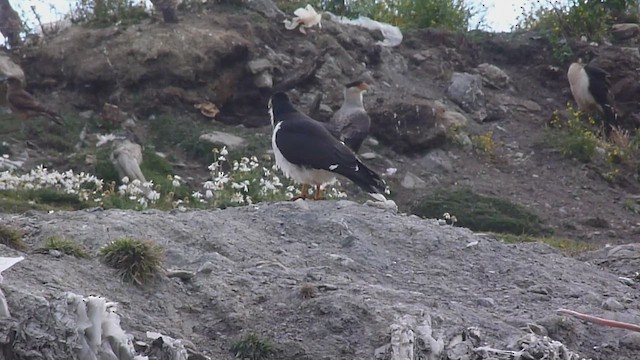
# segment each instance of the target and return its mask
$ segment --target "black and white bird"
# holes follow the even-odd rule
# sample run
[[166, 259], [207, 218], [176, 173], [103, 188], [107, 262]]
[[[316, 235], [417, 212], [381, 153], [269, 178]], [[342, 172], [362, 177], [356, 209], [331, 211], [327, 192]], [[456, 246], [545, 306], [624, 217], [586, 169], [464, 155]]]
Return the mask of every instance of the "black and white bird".
[[344, 92], [344, 100], [340, 109], [334, 113], [330, 120], [330, 124], [339, 135], [339, 139], [341, 140], [357, 154], [363, 142], [368, 135], [370, 130], [371, 120], [364, 107], [363, 102], [363, 92], [368, 89], [368, 84], [362, 81], [355, 81], [345, 85]]
[[269, 102], [269, 113], [273, 127], [272, 144], [277, 167], [282, 170], [284, 174], [303, 186], [300, 198], [306, 199], [309, 184], [316, 187], [314, 199], [318, 200], [322, 198], [321, 187], [335, 180], [337, 174], [345, 176], [377, 200], [386, 200], [383, 194], [389, 191], [380, 176], [363, 164], [345, 144], [334, 137], [321, 122], [317, 121], [298, 111], [292, 104], [288, 96], [281, 91], [273, 95]]
[[618, 125], [618, 115], [615, 108], [613, 95], [608, 77], [608, 73], [599, 67], [590, 64], [584, 65], [579, 61], [571, 64], [567, 73], [571, 91], [574, 99], [582, 112], [589, 113], [596, 111], [604, 115], [605, 123], [605, 133], [609, 134], [613, 126]]

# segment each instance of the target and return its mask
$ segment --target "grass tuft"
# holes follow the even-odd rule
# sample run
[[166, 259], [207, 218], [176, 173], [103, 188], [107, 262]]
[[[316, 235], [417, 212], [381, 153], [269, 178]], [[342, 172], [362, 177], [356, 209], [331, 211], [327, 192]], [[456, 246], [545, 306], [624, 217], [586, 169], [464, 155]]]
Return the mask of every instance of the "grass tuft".
[[25, 231], [15, 229], [4, 225], [0, 225], [0, 243], [5, 245], [9, 247], [20, 251], [24, 251], [28, 249], [27, 245], [24, 243], [23, 238], [25, 234]]
[[598, 249], [598, 245], [571, 239], [551, 236], [549, 237], [539, 237], [527, 235], [499, 234], [494, 234], [497, 239], [506, 243], [514, 244], [515, 243], [519, 243], [534, 242], [543, 243], [558, 249], [563, 253], [569, 255], [575, 255], [584, 252]]
[[231, 349], [236, 358], [242, 359], [257, 360], [266, 359], [271, 356], [274, 351], [273, 346], [269, 340], [256, 334], [251, 333], [244, 336], [232, 344]]
[[145, 241], [129, 238], [123, 238], [114, 241], [101, 248], [99, 254], [104, 263], [118, 270], [119, 274], [124, 281], [131, 282], [142, 285], [160, 271], [164, 251], [161, 247], [149, 241]]
[[56, 236], [52, 236], [47, 239], [44, 245], [40, 250], [48, 251], [51, 250], [57, 250], [67, 255], [73, 256], [79, 258], [88, 258], [89, 256], [88, 252], [80, 245], [74, 241], [62, 237]]

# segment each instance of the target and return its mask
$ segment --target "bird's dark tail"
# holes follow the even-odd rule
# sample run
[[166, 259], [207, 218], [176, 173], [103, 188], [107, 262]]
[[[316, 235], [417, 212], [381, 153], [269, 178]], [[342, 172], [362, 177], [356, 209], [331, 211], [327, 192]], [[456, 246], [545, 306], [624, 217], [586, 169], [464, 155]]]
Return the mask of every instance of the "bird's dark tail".
[[357, 160], [357, 168], [344, 167], [340, 167], [335, 170], [335, 172], [346, 177], [352, 181], [362, 189], [377, 199], [382, 198], [375, 195], [381, 195], [384, 199], [384, 193], [388, 193], [388, 189], [384, 181], [372, 170], [359, 160]]
[[45, 114], [53, 121], [58, 124], [58, 125], [63, 126], [65, 125], [64, 120], [61, 115], [53, 111], [47, 111]]
[[607, 104], [603, 106], [603, 110], [605, 119], [605, 132], [608, 136], [614, 127], [620, 126], [620, 122], [619, 115], [616, 110], [614, 106]]

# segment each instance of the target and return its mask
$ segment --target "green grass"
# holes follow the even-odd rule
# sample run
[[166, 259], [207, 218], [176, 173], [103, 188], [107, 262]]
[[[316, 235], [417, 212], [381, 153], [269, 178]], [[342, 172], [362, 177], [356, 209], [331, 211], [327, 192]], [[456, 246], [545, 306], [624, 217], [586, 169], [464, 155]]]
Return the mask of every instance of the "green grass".
[[63, 193], [58, 190], [50, 188], [31, 190], [5, 190], [0, 193], [0, 212], [17, 213], [32, 210], [48, 211], [52, 210], [65, 211], [77, 210], [86, 208], [91, 205], [83, 202], [74, 194], [67, 194]]
[[4, 225], [0, 225], [0, 243], [1, 243], [9, 247], [20, 251], [24, 251], [28, 249], [27, 245], [24, 243], [23, 238], [25, 234], [25, 231], [15, 229]]
[[100, 249], [99, 254], [104, 263], [116, 269], [123, 280], [127, 282], [131, 282], [139, 285], [143, 285], [160, 271], [161, 267], [164, 250], [159, 246], [149, 241], [145, 241], [129, 238], [121, 238], [110, 243]]
[[241, 359], [260, 360], [269, 358], [274, 352], [274, 348], [269, 340], [256, 334], [251, 333], [244, 336], [232, 344], [231, 348], [231, 352], [234, 353], [235, 357]]
[[503, 233], [509, 233], [518, 235], [525, 234], [536, 235], [549, 234], [551, 230], [544, 226], [538, 216], [522, 206], [501, 198], [485, 196], [474, 193], [470, 188], [441, 188], [420, 200], [413, 207], [413, 214], [429, 218], [440, 218], [445, 212], [457, 217], [457, 225], [476, 231], [485, 231]]
[[547, 237], [548, 236], [539, 237], [527, 235], [499, 234], [494, 234], [497, 239], [506, 243], [510, 243], [512, 244], [517, 243], [536, 242], [543, 243], [558, 249], [563, 253], [569, 255], [575, 255], [586, 251], [590, 251], [598, 249], [598, 245], [593, 244], [572, 239], [551, 236]]
[[67, 239], [57, 236], [53, 236], [48, 238], [44, 244], [39, 250], [41, 252], [47, 252], [50, 250], [56, 250], [61, 252], [67, 255], [72, 256], [79, 258], [88, 258], [89, 256], [88, 252], [80, 245], [72, 240]]

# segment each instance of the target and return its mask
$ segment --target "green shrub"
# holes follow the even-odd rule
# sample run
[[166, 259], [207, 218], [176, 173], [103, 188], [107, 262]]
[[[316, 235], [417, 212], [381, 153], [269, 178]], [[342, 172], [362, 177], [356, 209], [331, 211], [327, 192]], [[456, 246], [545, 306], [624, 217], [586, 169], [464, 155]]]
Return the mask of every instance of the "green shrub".
[[565, 120], [561, 120], [557, 113], [554, 114], [551, 123], [547, 138], [549, 143], [554, 147], [560, 150], [563, 156], [576, 159], [583, 162], [587, 162], [591, 161], [595, 154], [599, 143], [598, 137], [594, 131], [596, 122], [593, 118], [589, 116], [586, 122], [581, 119], [581, 112], [577, 111], [569, 104], [567, 104], [567, 110], [569, 114], [569, 118]]
[[75, 23], [87, 23], [91, 25], [100, 27], [109, 26], [115, 24], [124, 25], [135, 24], [148, 17], [145, 7], [143, 2], [132, 0], [77, 0], [74, 8], [72, 11], [72, 18]]
[[104, 263], [116, 269], [123, 280], [141, 285], [160, 271], [164, 251], [161, 247], [149, 241], [145, 241], [128, 238], [123, 238], [114, 241], [101, 248], [99, 254]]
[[474, 193], [470, 188], [442, 188], [420, 200], [413, 207], [412, 212], [417, 215], [429, 218], [437, 218], [446, 213], [455, 214], [458, 225], [476, 231], [486, 231], [502, 233], [509, 233], [518, 235], [525, 234], [537, 235], [550, 233], [549, 229], [543, 226], [538, 216], [521, 206], [500, 198], [485, 196]]
[[589, 41], [596, 41], [600, 42], [606, 39], [610, 25], [616, 21], [627, 21], [636, 22], [638, 18], [638, 0], [607, 0], [601, 1], [579, 0], [571, 0], [565, 3], [549, 1], [541, 6], [539, 2], [532, 4], [529, 10], [522, 9], [522, 13], [518, 20], [515, 30], [534, 30], [539, 31], [546, 35], [553, 48], [554, 56], [560, 63], [572, 58], [573, 54], [568, 45], [568, 40], [586, 36]]
[[273, 346], [269, 340], [265, 338], [252, 333], [251, 333], [244, 336], [232, 344], [231, 351], [235, 357], [244, 360], [259, 360], [266, 359], [271, 356], [274, 351]]

